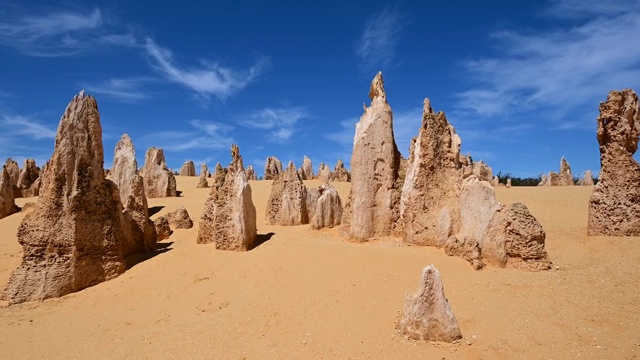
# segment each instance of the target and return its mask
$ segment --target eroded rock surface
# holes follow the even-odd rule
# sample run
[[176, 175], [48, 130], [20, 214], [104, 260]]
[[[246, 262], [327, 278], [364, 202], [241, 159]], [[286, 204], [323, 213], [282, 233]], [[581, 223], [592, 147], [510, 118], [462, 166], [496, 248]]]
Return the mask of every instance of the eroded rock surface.
[[0, 174], [0, 219], [10, 215], [19, 211], [19, 209], [15, 203], [14, 193], [14, 189], [11, 183], [11, 178], [8, 170], [6, 165], [4, 165]]
[[277, 176], [283, 172], [282, 165], [280, 160], [274, 156], [269, 156], [271, 157], [267, 157], [264, 170], [264, 180], [274, 180]]
[[165, 217], [171, 226], [172, 226], [176, 229], [189, 229], [193, 227], [193, 223], [189, 216], [188, 212], [184, 206], [182, 206], [172, 212], [166, 214]]
[[9, 177], [9, 182], [11, 186], [17, 186], [19, 177], [20, 175], [20, 170], [19, 166], [17, 162], [11, 158], [8, 158], [5, 162], [6, 169], [8, 173]]
[[196, 176], [196, 171], [194, 162], [191, 160], [187, 160], [189, 161], [185, 161], [181, 167], [179, 172], [180, 176]]
[[299, 175], [294, 164], [290, 161], [285, 172], [273, 180], [271, 193], [266, 211], [266, 219], [268, 224], [278, 224], [284, 226], [307, 224], [309, 223], [309, 216], [307, 206], [307, 189]]
[[319, 229], [327, 227], [331, 228], [340, 225], [342, 216], [343, 208], [341, 199], [336, 189], [332, 186], [328, 184], [325, 184], [313, 190], [318, 194], [317, 195], [307, 196], [307, 207], [314, 209], [310, 213], [310, 219], [311, 229]]
[[163, 149], [152, 147], [147, 150], [145, 157], [145, 163], [141, 171], [141, 175], [144, 180], [144, 187], [147, 198], [168, 197], [173, 197], [177, 196], [176, 181], [174, 174], [167, 168]]
[[35, 159], [25, 159], [23, 168], [20, 172], [19, 178], [16, 186], [18, 190], [21, 197], [29, 197], [38, 196], [40, 188], [41, 183], [42, 182], [38, 181], [40, 173], [40, 169], [36, 165]]
[[254, 169], [252, 165], [248, 165], [245, 170], [247, 180], [258, 180], [257, 176]]
[[301, 168], [299, 169], [299, 173], [302, 180], [310, 180], [314, 178], [314, 174], [311, 159], [309, 158], [305, 155], [303, 158], [303, 162]]
[[330, 169], [326, 164], [322, 163], [320, 163], [319, 169], [316, 178], [317, 179], [323, 182], [327, 183], [331, 180], [332, 176], [331, 170]]
[[622, 91], [611, 91], [608, 96], [607, 101], [600, 104], [600, 114], [598, 118], [597, 139], [599, 144], [601, 169], [598, 182], [594, 189], [589, 201], [588, 220], [588, 235], [628, 236], [640, 236], [640, 165], [633, 157], [638, 148], [640, 129], [640, 114], [637, 95], [632, 89], [626, 89]]
[[331, 181], [345, 182], [349, 182], [351, 179], [351, 177], [349, 173], [345, 167], [343, 161], [339, 159], [336, 164], [334, 168], [334, 170], [331, 174]]
[[591, 171], [590, 170], [586, 170], [588, 171], [585, 171], [584, 175], [579, 181], [579, 185], [584, 186], [593, 186], [594, 184], [594, 179]]
[[195, 188], [208, 188], [209, 186], [207, 178], [209, 177], [209, 173], [208, 168], [206, 164], [202, 164], [201, 166], [201, 170], [198, 183]]
[[155, 219], [153, 223], [157, 234], [157, 241], [161, 241], [168, 238], [172, 235], [173, 231], [171, 230], [169, 222], [166, 217], [162, 216], [161, 216], [156, 219]]

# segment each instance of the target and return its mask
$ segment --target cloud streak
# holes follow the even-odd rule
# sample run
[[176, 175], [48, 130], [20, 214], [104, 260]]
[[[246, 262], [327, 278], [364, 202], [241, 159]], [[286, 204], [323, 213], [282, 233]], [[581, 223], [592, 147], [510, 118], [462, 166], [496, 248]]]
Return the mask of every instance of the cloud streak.
[[229, 148], [234, 141], [230, 133], [234, 127], [224, 124], [196, 119], [187, 122], [194, 128], [192, 131], [165, 131], [148, 134], [142, 137], [142, 141], [150, 146], [159, 146], [166, 150], [174, 151], [178, 152], [196, 149], [215, 150]]
[[281, 108], [267, 108], [254, 112], [241, 121], [240, 124], [246, 127], [263, 130], [268, 130], [269, 140], [276, 142], [284, 142], [289, 140], [294, 134], [298, 130], [297, 125], [300, 120], [308, 117], [308, 111], [303, 107], [283, 107]]
[[197, 67], [188, 68], [177, 65], [174, 59], [171, 51], [156, 44], [153, 39], [147, 38], [144, 43], [144, 48], [149, 56], [151, 66], [164, 76], [167, 80], [181, 85], [195, 92], [203, 98], [208, 100], [210, 96], [214, 96], [221, 100], [223, 100], [244, 88], [252, 82], [268, 68], [271, 60], [267, 57], [262, 57], [252, 66], [244, 71], [222, 66], [216, 63], [207, 63]]
[[116, 79], [111, 79], [100, 84], [89, 85], [85, 85], [86, 90], [90, 92], [103, 95], [119, 102], [127, 103], [131, 103], [150, 98], [149, 94], [145, 92], [141, 89], [144, 83], [152, 82], [152, 80], [148, 78], [118, 78]]
[[25, 136], [33, 140], [50, 139], [54, 139], [56, 135], [56, 129], [53, 129], [29, 117], [18, 115], [14, 116], [4, 115], [0, 123], [7, 133], [13, 134], [10, 136]]
[[370, 70], [374, 68], [382, 68], [392, 65], [396, 57], [396, 51], [402, 32], [406, 26], [407, 21], [406, 17], [400, 14], [397, 10], [390, 7], [386, 7], [380, 12], [375, 14], [367, 19], [362, 33], [355, 45], [355, 50], [357, 55], [363, 63], [365, 70]]

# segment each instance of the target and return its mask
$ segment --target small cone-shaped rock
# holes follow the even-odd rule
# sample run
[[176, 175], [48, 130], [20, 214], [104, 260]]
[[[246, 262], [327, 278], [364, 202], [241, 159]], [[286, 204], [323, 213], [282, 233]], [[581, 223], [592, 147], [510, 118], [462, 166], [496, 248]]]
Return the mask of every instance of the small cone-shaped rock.
[[307, 190], [302, 181], [293, 163], [290, 161], [285, 172], [273, 180], [271, 192], [266, 211], [266, 220], [268, 224], [278, 224], [283, 226], [287, 226], [305, 224], [309, 224], [309, 217], [307, 207]]
[[19, 211], [19, 208], [16, 206], [14, 196], [14, 190], [11, 184], [11, 179], [6, 165], [4, 165], [0, 174], [0, 219], [10, 215]]
[[640, 236], [640, 165], [633, 157], [638, 148], [640, 129], [640, 112], [638, 97], [632, 89], [626, 89], [622, 91], [611, 91], [608, 96], [607, 101], [600, 104], [600, 114], [598, 118], [597, 139], [599, 144], [601, 169], [598, 182], [594, 189], [589, 201], [588, 218], [588, 235], [628, 236]]
[[412, 140], [407, 172], [402, 191], [400, 210], [402, 220], [405, 225], [405, 233], [404, 242], [422, 245], [440, 246], [444, 245], [445, 241], [460, 228], [459, 199], [462, 178], [459, 170], [462, 166], [459, 159], [461, 140], [447, 120], [443, 112], [435, 113], [430, 105], [429, 99], [425, 99], [422, 123], [418, 136]]
[[216, 172], [216, 177], [209, 196], [205, 203], [200, 223], [197, 241], [199, 243], [207, 243], [214, 242], [217, 249], [227, 250], [244, 251], [251, 249], [254, 245], [257, 237], [256, 218], [256, 211], [252, 201], [252, 193], [238, 148], [234, 143], [231, 148], [232, 161], [224, 178], [220, 178], [220, 173]]
[[396, 324], [396, 329], [402, 334], [407, 336], [412, 339], [417, 340], [452, 342], [461, 339], [462, 335], [455, 317], [445, 295], [440, 274], [434, 266], [430, 265], [422, 270], [421, 279], [417, 293], [406, 295], [404, 307], [400, 318]]
[[199, 181], [196, 187], [197, 188], [208, 188], [209, 186], [207, 179], [209, 172], [207, 167], [205, 163], [201, 165], [201, 170], [199, 178]]
[[342, 160], [339, 159], [334, 168], [334, 170], [331, 174], [331, 181], [344, 182], [349, 182], [350, 180], [350, 175], [348, 171], [346, 169]]
[[19, 166], [17, 162], [11, 158], [8, 158], [5, 162], [6, 169], [8, 173], [9, 177], [9, 182], [11, 186], [17, 186], [20, 175], [20, 170]]
[[311, 180], [314, 178], [314, 174], [311, 159], [309, 158], [305, 155], [303, 158], [303, 162], [301, 168], [299, 169], [299, 173], [302, 180]]
[[314, 229], [319, 229], [327, 227], [331, 228], [340, 225], [342, 216], [343, 208], [340, 196], [335, 188], [329, 184], [325, 184], [316, 189], [319, 195], [317, 198], [307, 196], [307, 199], [316, 199], [306, 205], [310, 208], [314, 207], [313, 215], [310, 220], [311, 228]]
[[511, 188], [512, 184], [511, 185], [511, 180], [512, 179], [508, 178], [506, 184], [506, 188]]
[[274, 180], [277, 176], [283, 172], [282, 165], [280, 160], [274, 156], [269, 156], [271, 157], [267, 157], [264, 170], [264, 180]]
[[154, 249], [157, 238], [154, 225], [149, 218], [148, 205], [144, 189], [144, 180], [138, 173], [134, 144], [128, 134], [123, 134], [121, 138], [115, 146], [113, 164], [110, 174], [113, 181], [119, 189], [120, 199], [125, 211], [124, 216], [134, 222], [128, 221], [132, 225], [130, 229], [131, 235], [128, 242], [123, 243], [124, 255], [137, 252], [147, 252]]
[[252, 165], [248, 165], [245, 170], [247, 180], [258, 180], [254, 169]]
[[193, 223], [185, 207], [181, 206], [176, 210], [165, 215], [165, 217], [168, 221], [170, 225], [177, 229], [189, 229], [193, 227]]
[[173, 173], [167, 168], [163, 150], [158, 148], [150, 147], [145, 154], [145, 163], [141, 171], [141, 175], [144, 179], [144, 187], [147, 198], [168, 197], [173, 197], [177, 196], [176, 185], [176, 180]]
[[539, 185], [540, 186], [572, 186], [574, 185], [572, 172], [569, 164], [563, 156], [560, 163], [560, 173], [551, 172], [547, 175], [543, 177]]
[[320, 163], [320, 165], [317, 176], [316, 178], [321, 181], [327, 183], [331, 180], [332, 174], [330, 169], [326, 164], [322, 163]]
[[104, 160], [101, 125], [96, 100], [81, 93], [73, 98], [61, 119], [58, 127], [53, 155], [45, 169], [40, 195], [35, 210], [24, 217], [17, 234], [18, 241], [23, 247], [22, 263], [12, 274], [3, 295], [5, 299], [13, 303], [57, 297], [86, 288], [117, 276], [125, 271], [125, 264], [122, 245], [127, 236], [118, 189], [114, 183], [104, 178], [103, 164]]
[[590, 170], [586, 170], [588, 171], [585, 171], [583, 178], [579, 180], [579, 185], [584, 186], [592, 186], [594, 185], [594, 181], [592, 173]]
[[492, 186], [494, 186], [494, 187], [499, 185], [499, 180], [498, 176], [494, 176], [491, 182]]
[[39, 177], [39, 170], [34, 159], [26, 159], [22, 170], [20, 174], [17, 186], [22, 197], [29, 197], [38, 196], [39, 192], [40, 182], [37, 181]]
[[179, 172], [180, 176], [196, 176], [195, 163], [191, 160], [189, 160], [184, 162]]
[[348, 201], [343, 214], [342, 224], [348, 232], [348, 237], [357, 241], [365, 241], [372, 238], [391, 235], [398, 216], [399, 189], [396, 182], [399, 176], [400, 161], [401, 157], [396, 145], [393, 133], [393, 114], [387, 100], [383, 82], [382, 73], [378, 73], [372, 81], [369, 96], [371, 100], [371, 105], [364, 108], [364, 112], [357, 124], [351, 161], [351, 177], [352, 185]]
[[173, 232], [170, 227], [169, 221], [163, 216], [156, 218], [153, 223], [157, 234], [157, 241], [161, 241], [168, 238], [172, 235]]

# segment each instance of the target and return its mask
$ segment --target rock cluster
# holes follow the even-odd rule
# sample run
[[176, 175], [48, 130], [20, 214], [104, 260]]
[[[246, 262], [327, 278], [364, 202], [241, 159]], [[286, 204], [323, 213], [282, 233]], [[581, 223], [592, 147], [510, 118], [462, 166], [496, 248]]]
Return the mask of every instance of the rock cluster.
[[168, 223], [176, 229], [189, 229], [193, 227], [193, 222], [190, 217], [185, 207], [182, 206], [172, 212], [168, 213], [164, 216], [167, 219]]
[[252, 165], [248, 165], [245, 170], [247, 180], [258, 180], [254, 169]]
[[169, 222], [166, 217], [162, 216], [161, 216], [157, 218], [156, 218], [153, 223], [157, 234], [157, 241], [161, 241], [168, 238], [172, 235], [173, 231], [171, 230]]
[[578, 184], [582, 186], [592, 186], [594, 185], [594, 181], [592, 173], [590, 170], [586, 170], [588, 171], [585, 171], [584, 176], [579, 180]]
[[17, 162], [11, 158], [8, 158], [5, 162], [6, 169], [8, 173], [9, 177], [9, 182], [11, 186], [17, 186], [19, 177], [20, 175], [20, 170], [19, 166]]
[[196, 171], [194, 162], [191, 160], [189, 160], [184, 162], [180, 169], [179, 174], [181, 176], [196, 176]]
[[440, 274], [434, 266], [430, 265], [422, 270], [419, 287], [416, 293], [406, 295], [404, 307], [401, 315], [396, 324], [396, 329], [402, 334], [412, 339], [417, 340], [452, 342], [461, 339], [462, 335], [455, 317], [448, 301], [445, 295]]
[[271, 191], [266, 211], [266, 220], [267, 224], [276, 224], [286, 226], [308, 224], [309, 220], [307, 205], [307, 189], [299, 175], [293, 162], [289, 162], [285, 172], [273, 180]]
[[274, 156], [269, 156], [271, 157], [267, 157], [264, 170], [264, 180], [274, 180], [278, 175], [282, 173], [282, 164], [280, 160]]
[[314, 174], [311, 159], [306, 156], [303, 157], [303, 161], [302, 165], [298, 171], [301, 179], [304, 180], [311, 180], [314, 178]]
[[638, 148], [640, 129], [640, 112], [638, 97], [634, 91], [630, 89], [619, 91], [611, 91], [606, 101], [600, 104], [600, 113], [597, 119], [597, 139], [599, 144], [601, 168], [598, 181], [589, 200], [588, 217], [588, 235], [627, 236], [640, 236], [640, 177], [640, 165], [633, 157]]
[[35, 159], [26, 159], [24, 163], [23, 169], [21, 170], [17, 184], [17, 188], [21, 197], [29, 197], [38, 196], [41, 184], [40, 173], [40, 169], [36, 165]]
[[316, 188], [309, 189], [309, 193], [313, 192], [315, 194], [307, 196], [307, 206], [309, 210], [309, 214], [311, 229], [331, 228], [340, 225], [343, 211], [343, 207], [341, 199], [336, 189], [327, 183]]
[[342, 223], [350, 239], [357, 241], [366, 241], [372, 238], [391, 235], [393, 230], [393, 225], [398, 219], [398, 204], [400, 196], [400, 184], [395, 183], [399, 176], [400, 161], [401, 157], [395, 142], [393, 132], [393, 115], [387, 100], [383, 82], [382, 74], [378, 73], [372, 81], [369, 94], [371, 101], [370, 107], [364, 106], [364, 112], [357, 124], [351, 161], [351, 175], [352, 185], [349, 197], [343, 213]]
[[167, 168], [163, 150], [159, 148], [152, 147], [147, 150], [145, 157], [145, 163], [140, 174], [144, 180], [145, 193], [147, 198], [168, 197], [173, 197], [177, 196], [176, 181], [174, 174]]
[[124, 216], [118, 188], [114, 183], [104, 178], [103, 164], [104, 160], [100, 119], [96, 100], [82, 92], [72, 99], [62, 117], [57, 132], [53, 155], [45, 168], [39, 199], [33, 212], [26, 214], [18, 230], [17, 237], [23, 248], [23, 257], [20, 265], [12, 274], [2, 296], [12, 303], [56, 297], [80, 290], [117, 276], [125, 271], [125, 247], [129, 242], [131, 225]]
[[320, 163], [319, 169], [316, 178], [317, 179], [323, 182], [327, 183], [331, 180], [332, 176], [331, 170], [330, 169], [326, 164], [322, 163]]
[[214, 242], [217, 249], [241, 251], [247, 251], [253, 247], [257, 239], [256, 216], [256, 211], [252, 201], [252, 193], [238, 148], [234, 143], [231, 148], [232, 161], [224, 178], [221, 177], [222, 172], [216, 171], [216, 176], [212, 185], [209, 198], [206, 200], [201, 218], [197, 241], [199, 243], [209, 243]]
[[7, 169], [7, 165], [4, 165], [0, 174], [0, 219], [10, 215], [19, 211], [19, 208], [15, 205], [14, 190], [11, 184], [11, 178], [8, 170]]
[[209, 177], [209, 172], [207, 167], [205, 163], [201, 165], [201, 170], [198, 183], [195, 188], [208, 188], [209, 186], [207, 179], [208, 175]]
[[330, 179], [331, 181], [344, 182], [348, 182], [352, 179], [349, 173], [346, 169], [342, 160], [339, 159], [336, 164], [334, 168], [334, 170], [331, 174]]
[[543, 175], [540, 182], [537, 186], [573, 186], [574, 184], [572, 172], [569, 164], [563, 156], [560, 164], [560, 173], [551, 172], [547, 175]]
[[135, 155], [135, 149], [132, 141], [128, 134], [123, 134], [121, 138], [116, 144], [114, 151], [113, 165], [110, 171], [110, 175], [112, 180], [119, 189], [119, 197], [124, 210], [123, 215], [127, 221], [126, 222], [131, 225], [129, 231], [130, 235], [123, 244], [124, 253], [146, 252], [154, 249], [157, 240], [157, 236], [153, 222], [149, 219], [148, 206], [147, 200], [144, 189], [144, 180], [138, 173], [137, 161]]

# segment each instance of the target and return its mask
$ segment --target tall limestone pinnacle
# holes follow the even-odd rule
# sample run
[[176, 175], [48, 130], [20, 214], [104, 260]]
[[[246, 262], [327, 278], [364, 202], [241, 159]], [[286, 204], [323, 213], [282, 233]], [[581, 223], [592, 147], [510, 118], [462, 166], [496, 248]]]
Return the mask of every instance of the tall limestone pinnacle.
[[352, 187], [342, 221], [348, 233], [348, 237], [357, 241], [364, 241], [381, 236], [390, 236], [393, 231], [393, 225], [398, 218], [399, 187], [396, 182], [400, 165], [400, 154], [395, 143], [393, 131], [393, 114], [387, 101], [382, 73], [378, 73], [372, 81], [369, 94], [371, 105], [364, 108], [364, 112], [357, 124], [351, 161], [352, 175]]
[[17, 237], [23, 248], [22, 264], [12, 273], [3, 296], [12, 303], [56, 297], [80, 290], [117, 276], [125, 271], [123, 243], [127, 241], [129, 225], [124, 218], [118, 188], [114, 183], [104, 178], [103, 164], [104, 159], [100, 119], [96, 99], [82, 93], [75, 96], [68, 105], [59, 123], [53, 155], [45, 169], [38, 201], [33, 212], [25, 216], [18, 230]]

